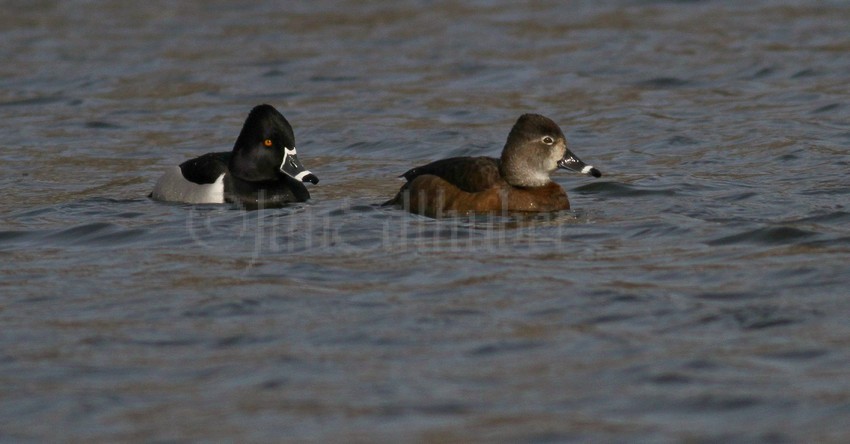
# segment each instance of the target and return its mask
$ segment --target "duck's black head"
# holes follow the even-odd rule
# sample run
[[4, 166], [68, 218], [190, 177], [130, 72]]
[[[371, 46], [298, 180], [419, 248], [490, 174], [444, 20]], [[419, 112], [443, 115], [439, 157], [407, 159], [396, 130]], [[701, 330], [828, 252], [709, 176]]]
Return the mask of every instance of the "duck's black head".
[[318, 183], [318, 178], [309, 171], [305, 169], [298, 159], [296, 154], [294, 133], [290, 124], [283, 115], [270, 105], [264, 104], [255, 107], [251, 110], [235, 143], [229, 166], [231, 174], [243, 180], [256, 182], [261, 181], [279, 180], [281, 173], [300, 181]]

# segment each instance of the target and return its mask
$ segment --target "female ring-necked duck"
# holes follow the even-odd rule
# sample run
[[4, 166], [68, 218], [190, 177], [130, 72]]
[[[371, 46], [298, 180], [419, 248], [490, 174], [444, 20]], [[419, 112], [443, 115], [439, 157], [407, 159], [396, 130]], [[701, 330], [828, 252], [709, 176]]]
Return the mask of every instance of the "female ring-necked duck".
[[513, 212], [548, 212], [569, 209], [570, 205], [566, 193], [562, 187], [550, 179], [550, 173], [560, 168], [576, 171], [595, 177], [602, 177], [599, 170], [583, 162], [567, 148], [565, 136], [557, 124], [542, 115], [524, 114], [515, 123], [509, 134], [500, 159], [489, 157], [457, 157], [444, 159], [411, 169], [401, 176], [407, 181], [394, 198], [384, 205], [400, 205], [407, 211], [432, 217], [472, 213]]
[[157, 200], [193, 203], [236, 203], [248, 208], [280, 206], [289, 202], [303, 202], [311, 197], [303, 182], [319, 183], [318, 177], [304, 168], [296, 155], [294, 134], [291, 126], [282, 114], [270, 105], [264, 104], [253, 108], [247, 118], [231, 152], [209, 153], [187, 161], [170, 169], [158, 180], [150, 197]]

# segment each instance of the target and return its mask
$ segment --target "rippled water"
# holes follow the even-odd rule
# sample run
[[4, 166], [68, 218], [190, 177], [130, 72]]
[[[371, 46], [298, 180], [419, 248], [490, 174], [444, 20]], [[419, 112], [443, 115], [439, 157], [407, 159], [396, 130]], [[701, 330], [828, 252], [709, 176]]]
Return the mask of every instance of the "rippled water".
[[[462, 442], [669, 441], [844, 442], [850, 433], [850, 297], [850, 178], [849, 5], [834, 1], [393, 2], [315, 1], [295, 7], [224, 1], [124, 2], [5, 1], [0, 22], [0, 185], [0, 438], [4, 441], [187, 441]], [[545, 114], [561, 124], [575, 153], [604, 172], [602, 180], [557, 172], [574, 208], [561, 214], [433, 220], [378, 206], [401, 186], [396, 176], [419, 163], [454, 155], [498, 155], [511, 124], [523, 111]], [[189, 206], [153, 202], [145, 197], [164, 168], [205, 152], [229, 150], [250, 107], [272, 103], [293, 122], [303, 163], [321, 178], [308, 203], [247, 213], [228, 206]]]

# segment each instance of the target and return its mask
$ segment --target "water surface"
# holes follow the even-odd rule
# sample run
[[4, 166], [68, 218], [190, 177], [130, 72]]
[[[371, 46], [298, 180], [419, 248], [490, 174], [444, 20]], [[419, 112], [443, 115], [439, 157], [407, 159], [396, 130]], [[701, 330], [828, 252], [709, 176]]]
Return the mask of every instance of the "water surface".
[[[461, 2], [318, 2], [292, 7], [213, 1], [121, 3], [8, 1], [0, 21], [0, 187], [0, 437], [4, 442], [79, 441], [576, 442], [842, 442], [850, 432], [850, 326], [847, 322], [850, 248], [850, 148], [850, 33], [850, 7], [839, 1], [753, 1]], [[412, 166], [451, 155], [498, 155], [511, 124], [525, 111], [545, 114], [561, 124], [575, 153], [605, 174], [597, 180], [560, 171], [554, 177], [568, 192], [574, 209], [559, 214], [433, 220], [378, 206], [400, 187], [397, 176]], [[310, 202], [248, 213], [230, 206], [163, 204], [145, 198], [163, 169], [205, 152], [229, 150], [249, 109], [259, 103], [272, 103], [294, 124], [301, 161], [321, 178]]]

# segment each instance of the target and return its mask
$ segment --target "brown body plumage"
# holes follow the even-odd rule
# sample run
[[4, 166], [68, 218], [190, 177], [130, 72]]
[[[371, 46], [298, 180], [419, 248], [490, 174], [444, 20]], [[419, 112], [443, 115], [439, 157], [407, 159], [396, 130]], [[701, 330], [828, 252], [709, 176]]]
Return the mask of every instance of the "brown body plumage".
[[537, 212], [548, 212], [569, 209], [570, 205], [566, 193], [561, 186], [549, 179], [549, 174], [557, 168], [573, 169], [596, 177], [602, 176], [598, 170], [585, 164], [567, 149], [565, 137], [559, 127], [545, 116], [526, 114], [519, 118], [510, 133], [500, 159], [489, 157], [458, 157], [439, 160], [410, 170], [401, 176], [407, 180], [395, 197], [386, 203], [401, 206], [409, 212], [435, 217], [474, 213]]

